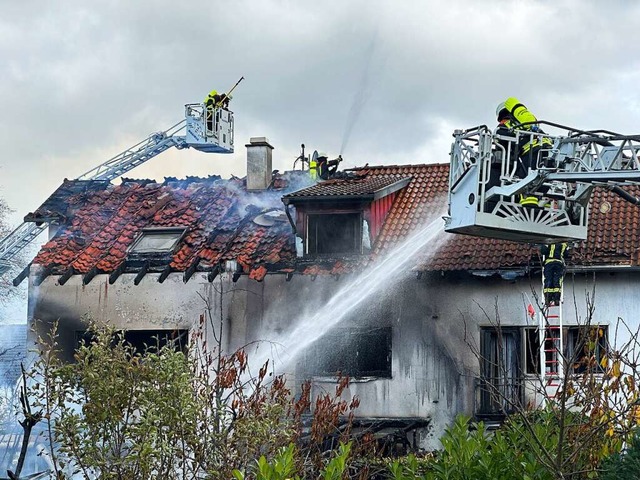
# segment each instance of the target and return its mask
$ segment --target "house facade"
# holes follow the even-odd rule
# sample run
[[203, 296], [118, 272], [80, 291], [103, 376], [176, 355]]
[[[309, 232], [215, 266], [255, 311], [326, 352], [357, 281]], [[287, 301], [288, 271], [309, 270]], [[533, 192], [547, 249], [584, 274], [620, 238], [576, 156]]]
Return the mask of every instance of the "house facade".
[[[504, 411], [486, 392], [485, 382], [497, 382], [521, 402], [536, 401], [532, 386], [540, 373], [538, 322], [527, 313], [541, 289], [540, 263], [535, 246], [447, 234], [440, 228], [420, 230], [446, 212], [448, 164], [365, 167], [349, 170], [330, 180], [314, 184], [303, 171], [271, 175], [271, 145], [263, 138], [247, 144], [250, 167], [247, 179], [193, 178], [160, 182], [125, 179], [120, 183], [66, 181], [27, 221], [52, 221], [50, 240], [16, 282], [29, 278], [29, 321], [40, 331], [58, 320], [63, 354], [69, 359], [90, 318], [129, 332], [133, 341], [143, 342], [157, 334], [182, 338], [199, 325], [201, 314], [222, 320], [223, 347], [228, 352], [245, 346], [252, 361], [273, 360], [295, 385], [310, 377], [315, 390], [332, 389], [339, 371], [352, 379], [346, 394], [360, 399], [357, 417], [363, 426], [403, 436], [413, 447], [434, 448], [442, 432], [459, 412], [490, 418]], [[605, 191], [595, 192], [588, 241], [574, 247], [565, 284], [564, 321], [568, 346], [587, 322], [601, 326], [604, 338], [612, 341], [618, 316], [634, 324], [639, 301], [638, 211]], [[588, 301], [595, 290], [595, 314], [589, 319]], [[491, 372], [496, 364], [509, 378]]]

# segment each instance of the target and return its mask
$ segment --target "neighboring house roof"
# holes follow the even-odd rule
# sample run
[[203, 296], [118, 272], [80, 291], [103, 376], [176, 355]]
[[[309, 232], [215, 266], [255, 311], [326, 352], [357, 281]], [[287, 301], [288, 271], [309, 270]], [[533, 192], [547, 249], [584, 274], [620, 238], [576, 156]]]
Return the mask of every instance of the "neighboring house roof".
[[25, 361], [27, 350], [27, 324], [17, 324], [15, 325], [0, 325], [0, 385], [14, 386], [21, 375], [21, 363]]
[[[373, 199], [378, 192], [395, 192], [395, 198], [373, 248], [373, 256], [384, 255], [416, 229], [446, 214], [449, 165], [445, 164], [418, 165], [370, 166], [354, 169], [344, 177], [309, 186], [308, 177], [299, 171], [276, 176], [270, 190], [247, 193], [243, 179], [192, 178], [182, 181], [167, 179], [163, 182], [125, 180], [118, 186], [102, 184], [88, 189], [86, 184], [80, 188], [67, 181], [56, 193], [64, 190], [72, 193], [47, 200], [43, 206], [49, 212], [54, 211], [67, 222], [50, 242], [44, 245], [34, 261], [52, 273], [63, 274], [111, 273], [125, 265], [129, 249], [144, 228], [185, 227], [187, 231], [169, 260], [157, 265], [150, 264], [151, 271], [182, 272], [206, 271], [227, 260], [237, 260], [244, 273], [260, 281], [268, 273], [343, 273], [368, 262], [359, 259], [332, 259], [329, 264], [297, 261], [293, 229], [285, 217], [282, 199], [326, 198]], [[572, 263], [584, 265], [639, 265], [639, 234], [640, 210], [607, 191], [596, 189], [593, 198], [588, 240], [572, 250]], [[517, 269], [537, 264], [536, 248], [507, 241], [448, 234], [450, 238], [433, 258], [417, 256], [414, 265], [416, 270], [476, 270]], [[268, 227], [254, 221], [259, 213], [274, 209], [283, 213]], [[612, 205], [607, 214], [599, 211], [605, 201]], [[36, 220], [41, 213], [39, 209], [28, 217]]]

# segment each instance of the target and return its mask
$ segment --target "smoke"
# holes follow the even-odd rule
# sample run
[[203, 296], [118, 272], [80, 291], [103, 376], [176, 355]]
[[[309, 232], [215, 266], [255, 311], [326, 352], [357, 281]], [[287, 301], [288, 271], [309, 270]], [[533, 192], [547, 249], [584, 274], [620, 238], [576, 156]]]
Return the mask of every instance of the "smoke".
[[347, 115], [340, 151], [340, 155], [344, 154], [349, 143], [354, 126], [358, 120], [367, 101], [370, 95], [369, 86], [371, 75], [371, 67], [372, 61], [376, 47], [377, 39], [378, 35], [376, 31], [368, 47], [365, 52], [365, 63], [364, 67], [357, 91], [354, 97], [353, 102]]

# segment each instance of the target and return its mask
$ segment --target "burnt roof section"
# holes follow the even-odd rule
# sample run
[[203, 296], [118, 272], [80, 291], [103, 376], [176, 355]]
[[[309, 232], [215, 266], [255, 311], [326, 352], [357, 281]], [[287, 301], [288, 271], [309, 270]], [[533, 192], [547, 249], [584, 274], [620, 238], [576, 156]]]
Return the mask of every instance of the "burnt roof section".
[[[237, 260], [243, 272], [260, 281], [268, 273], [342, 274], [368, 265], [369, 257], [356, 257], [298, 261], [295, 250], [295, 239], [291, 225], [285, 221], [273, 222], [272, 226], [259, 225], [252, 220], [263, 212], [277, 209], [286, 219], [282, 197], [293, 198], [301, 192], [338, 188], [346, 196], [353, 193], [355, 182], [329, 181], [310, 186], [309, 176], [300, 171], [274, 176], [272, 189], [260, 192], [247, 192], [242, 179], [192, 178], [187, 181], [168, 179], [164, 184], [130, 180], [121, 185], [70, 194], [62, 199], [68, 206], [66, 220], [53, 239], [43, 246], [34, 262], [54, 275], [110, 273], [125, 267], [139, 269], [140, 265], [128, 265], [128, 250], [145, 228], [186, 227], [186, 232], [169, 259], [158, 265], [149, 265], [150, 271], [186, 272], [210, 271], [226, 260]], [[361, 167], [353, 172], [374, 192], [407, 180], [406, 186], [396, 191], [395, 198], [373, 248], [373, 257], [386, 255], [413, 232], [446, 214], [449, 165], [444, 164]], [[571, 264], [585, 266], [640, 266], [640, 208], [626, 202], [605, 189], [596, 188], [592, 197], [588, 240], [572, 249]], [[538, 268], [536, 248], [507, 241], [442, 233], [446, 240], [437, 252], [429, 245], [414, 259], [413, 268], [422, 271], [454, 271]], [[327, 195], [334, 199], [344, 198], [337, 193]], [[599, 210], [606, 201], [612, 208]], [[629, 193], [640, 194], [636, 186]]]
[[352, 177], [331, 179], [323, 181], [309, 187], [284, 195], [283, 200], [284, 204], [307, 202], [314, 202], [330, 200], [350, 200], [373, 201], [395, 192], [407, 186], [411, 180], [411, 177], [396, 175], [375, 175], [359, 174]]
[[[110, 185], [107, 189], [94, 192], [90, 195], [72, 193], [64, 200], [72, 213], [51, 240], [43, 245], [33, 263], [43, 266], [50, 274], [79, 274], [91, 276], [100, 273], [138, 271], [143, 267], [149, 271], [177, 272], [210, 271], [227, 260], [236, 260], [244, 272], [260, 280], [268, 270], [278, 271], [293, 264], [295, 259], [295, 241], [289, 221], [278, 221], [270, 226], [260, 226], [252, 220], [264, 210], [281, 210], [283, 219], [287, 219], [281, 199], [282, 194], [309, 184], [308, 174], [291, 172], [279, 176], [276, 183], [282, 188], [248, 193], [242, 179], [222, 180], [218, 178], [178, 180], [170, 179], [164, 184], [128, 180], [120, 185]], [[159, 256], [130, 255], [129, 250], [144, 230], [181, 227], [187, 230], [172, 253]]]
[[92, 196], [94, 192], [105, 190], [110, 184], [108, 180], [72, 180], [64, 179], [62, 185], [35, 211], [27, 214], [24, 218], [24, 222], [56, 222], [63, 221], [69, 214], [69, 206], [66, 201], [70, 196], [83, 196], [88, 197]]

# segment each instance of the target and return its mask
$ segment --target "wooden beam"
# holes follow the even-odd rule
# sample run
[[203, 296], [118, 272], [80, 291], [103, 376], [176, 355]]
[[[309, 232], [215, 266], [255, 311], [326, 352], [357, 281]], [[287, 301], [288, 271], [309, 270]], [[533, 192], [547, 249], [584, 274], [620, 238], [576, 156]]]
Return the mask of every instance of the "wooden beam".
[[173, 270], [172, 269], [171, 265], [167, 265], [158, 278], [158, 282], [161, 283], [163, 283], [171, 272]]
[[89, 284], [92, 280], [98, 273], [98, 271], [97, 267], [93, 267], [83, 278], [82, 282], [84, 286], [85, 285]]
[[31, 263], [30, 263], [13, 279], [12, 284], [16, 287], [21, 284], [24, 279], [28, 277], [29, 273], [30, 273]]
[[201, 260], [201, 259], [198, 255], [192, 263], [184, 273], [183, 278], [184, 283], [187, 283], [188, 281], [196, 271], [199, 264]]
[[109, 276], [108, 283], [111, 284], [115, 283], [115, 282], [124, 271], [125, 266], [125, 262], [123, 260], [118, 266]]
[[147, 273], [150, 266], [150, 261], [146, 261], [141, 268], [134, 280], [134, 285], [138, 285]]
[[218, 275], [219, 275], [220, 271], [221, 270], [219, 265], [215, 265], [212, 270], [208, 273], [207, 278], [208, 282], [213, 282]]
[[75, 270], [71, 265], [60, 277], [58, 280], [58, 285], [63, 285], [75, 274]]

